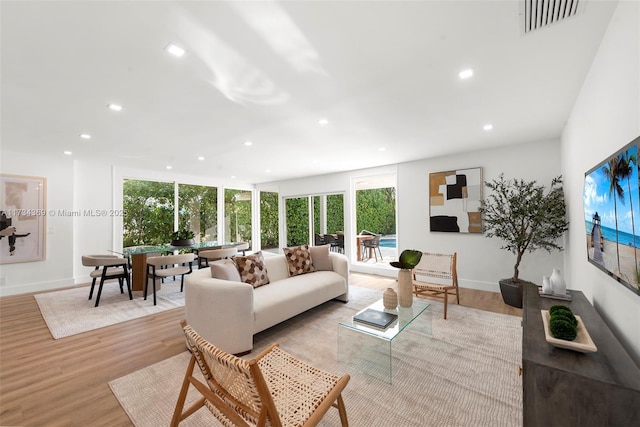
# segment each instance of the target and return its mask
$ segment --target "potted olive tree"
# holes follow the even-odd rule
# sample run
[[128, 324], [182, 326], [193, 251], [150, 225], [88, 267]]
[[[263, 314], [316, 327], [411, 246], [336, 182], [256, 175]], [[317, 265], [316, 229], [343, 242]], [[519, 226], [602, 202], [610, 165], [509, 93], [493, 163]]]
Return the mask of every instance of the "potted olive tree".
[[516, 254], [516, 259], [512, 277], [498, 281], [505, 304], [522, 308], [522, 284], [527, 281], [519, 279], [519, 267], [525, 253], [541, 249], [549, 251], [564, 249], [558, 244], [558, 240], [568, 228], [561, 175], [552, 179], [549, 190], [533, 181], [526, 181], [522, 179], [505, 180], [502, 173], [498, 178], [484, 184], [491, 191], [490, 195], [482, 201], [480, 210], [483, 222], [483, 228], [488, 238], [497, 237], [505, 243], [500, 247]]

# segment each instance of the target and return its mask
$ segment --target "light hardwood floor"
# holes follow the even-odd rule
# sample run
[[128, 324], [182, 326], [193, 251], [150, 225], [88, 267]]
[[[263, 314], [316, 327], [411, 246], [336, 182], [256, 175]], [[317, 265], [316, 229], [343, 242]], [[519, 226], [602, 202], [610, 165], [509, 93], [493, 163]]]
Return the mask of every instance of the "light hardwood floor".
[[[110, 390], [108, 382], [185, 351], [184, 337], [178, 323], [184, 318], [184, 307], [57, 340], [52, 338], [31, 293], [0, 298], [0, 426], [131, 426], [130, 420]], [[497, 312], [522, 316], [522, 310], [506, 306], [498, 293], [465, 289], [461, 289], [461, 305]], [[383, 290], [396, 284], [394, 279], [356, 273], [352, 273], [350, 280], [351, 285]]]

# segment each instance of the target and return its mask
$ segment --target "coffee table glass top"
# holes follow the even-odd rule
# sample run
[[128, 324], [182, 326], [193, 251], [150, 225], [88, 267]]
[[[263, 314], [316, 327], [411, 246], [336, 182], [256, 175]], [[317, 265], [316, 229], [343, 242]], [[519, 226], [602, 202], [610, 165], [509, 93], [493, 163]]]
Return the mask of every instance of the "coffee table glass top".
[[359, 313], [369, 308], [387, 312], [397, 314], [398, 318], [391, 325], [384, 329], [371, 326], [353, 320], [352, 316], [340, 322], [340, 326], [362, 332], [386, 340], [393, 340], [417, 318], [421, 314], [430, 307], [430, 303], [426, 301], [414, 298], [412, 307], [404, 307], [398, 306], [397, 309], [385, 309], [383, 303], [382, 299], [379, 300], [357, 313]]

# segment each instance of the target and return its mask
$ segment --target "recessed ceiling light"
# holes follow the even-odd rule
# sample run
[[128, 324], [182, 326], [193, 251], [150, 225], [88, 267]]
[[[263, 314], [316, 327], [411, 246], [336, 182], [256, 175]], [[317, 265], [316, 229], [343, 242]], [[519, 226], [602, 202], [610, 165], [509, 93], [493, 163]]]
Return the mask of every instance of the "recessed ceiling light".
[[330, 122], [327, 119], [323, 118], [318, 120], [318, 124], [323, 126], [328, 124]]
[[237, 177], [234, 175], [232, 175], [231, 178], [234, 179]]
[[184, 49], [172, 43], [169, 43], [165, 48], [166, 51], [177, 57], [179, 57], [183, 56], [186, 52]]
[[64, 151], [64, 154], [69, 156], [73, 154], [72, 153], [71, 151]]
[[467, 69], [465, 70], [464, 70], [459, 73], [459, 77], [462, 79], [467, 79], [473, 76], [473, 70], [471, 69]]
[[384, 147], [380, 147], [379, 150], [381, 152], [383, 152], [387, 149]]
[[108, 108], [114, 111], [121, 111], [123, 107], [117, 104], [108, 104]]
[[203, 156], [199, 156], [197, 159], [201, 161], [205, 160], [205, 157]]
[[488, 131], [492, 130], [493, 129], [493, 125], [491, 124], [486, 124], [483, 126], [483, 130]]
[[265, 171], [266, 173], [270, 173], [272, 171], [270, 169], [266, 169]]
[[172, 166], [171, 165], [167, 165], [166, 168], [167, 170], [171, 170], [172, 168]]
[[244, 144], [246, 146], [252, 146], [253, 144], [253, 142], [251, 141], [245, 141]]
[[85, 133], [81, 134], [80, 133], [80, 138], [84, 139], [86, 140], [91, 139], [91, 135], [87, 134], [83, 134]]

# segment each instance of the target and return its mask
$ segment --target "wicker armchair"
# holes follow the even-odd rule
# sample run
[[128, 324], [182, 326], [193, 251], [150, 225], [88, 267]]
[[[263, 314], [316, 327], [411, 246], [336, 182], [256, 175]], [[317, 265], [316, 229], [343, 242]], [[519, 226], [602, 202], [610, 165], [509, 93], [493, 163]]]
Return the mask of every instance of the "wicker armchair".
[[[346, 411], [341, 393], [350, 379], [349, 375], [338, 376], [312, 367], [280, 349], [276, 343], [262, 352], [254, 359], [247, 361], [222, 351], [206, 341], [183, 320], [182, 324], [192, 356], [188, 366], [170, 426], [177, 426], [183, 420], [204, 406], [225, 426], [315, 426], [332, 406], [338, 409], [342, 426], [348, 426]], [[186, 397], [190, 383], [202, 394], [201, 398], [183, 412]], [[196, 362], [204, 376], [206, 384], [193, 377], [193, 372]]]
[[457, 253], [449, 254], [433, 253], [423, 252], [421, 259], [417, 266], [413, 270], [413, 291], [416, 296], [420, 295], [436, 297], [441, 297], [444, 301], [444, 319], [447, 318], [448, 295], [455, 295], [457, 304], [459, 304], [459, 292], [456, 263], [457, 257]]

